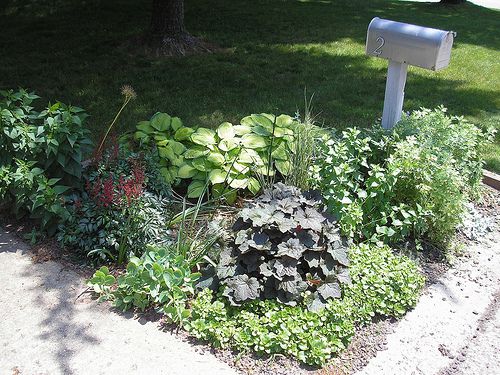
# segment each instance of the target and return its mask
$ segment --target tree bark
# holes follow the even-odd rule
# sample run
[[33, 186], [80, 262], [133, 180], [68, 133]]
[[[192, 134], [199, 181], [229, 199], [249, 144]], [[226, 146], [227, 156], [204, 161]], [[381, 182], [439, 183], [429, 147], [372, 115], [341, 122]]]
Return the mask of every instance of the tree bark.
[[211, 52], [211, 50], [206, 43], [188, 33], [184, 25], [184, 0], [152, 0], [152, 13], [149, 30], [146, 39], [146, 47], [149, 53], [159, 56], [163, 55], [168, 56], [184, 55], [192, 53]]
[[180, 36], [186, 32], [184, 25], [184, 0], [153, 0], [152, 7], [152, 14], [150, 26], [150, 33], [152, 37], [161, 38], [166, 36], [173, 37]]

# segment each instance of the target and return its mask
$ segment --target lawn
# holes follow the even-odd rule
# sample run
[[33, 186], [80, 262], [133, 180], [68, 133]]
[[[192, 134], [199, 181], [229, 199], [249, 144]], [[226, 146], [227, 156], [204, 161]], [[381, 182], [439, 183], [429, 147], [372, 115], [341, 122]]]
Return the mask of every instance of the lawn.
[[[137, 121], [148, 118], [156, 111], [164, 111], [179, 116], [189, 125], [213, 126], [224, 120], [236, 121], [247, 114], [256, 112], [293, 113], [303, 109], [304, 89], [310, 94], [314, 93], [314, 108], [320, 122], [332, 127], [369, 126], [381, 115], [387, 62], [365, 56], [364, 47], [367, 24], [375, 16], [457, 31], [450, 67], [437, 73], [410, 67], [406, 91], [405, 110], [445, 105], [452, 114], [463, 115], [480, 124], [500, 127], [500, 36], [498, 32], [500, 13], [470, 4], [448, 7], [437, 4], [374, 0], [297, 1], [285, 0], [223, 0], [186, 0], [186, 22], [188, 30], [222, 48], [218, 53], [180, 58], [154, 59], [132, 55], [125, 44], [149, 24], [149, 8], [138, 0], [90, 1], [48, 0], [33, 1], [7, 0], [0, 5], [0, 88], [28, 87], [51, 101], [60, 100], [84, 107], [91, 115], [89, 121], [96, 137], [113, 116], [121, 101], [119, 90], [122, 84], [131, 84], [139, 94], [137, 100], [127, 108], [119, 126], [130, 130]], [[485, 153], [489, 168], [500, 173], [500, 136]]]

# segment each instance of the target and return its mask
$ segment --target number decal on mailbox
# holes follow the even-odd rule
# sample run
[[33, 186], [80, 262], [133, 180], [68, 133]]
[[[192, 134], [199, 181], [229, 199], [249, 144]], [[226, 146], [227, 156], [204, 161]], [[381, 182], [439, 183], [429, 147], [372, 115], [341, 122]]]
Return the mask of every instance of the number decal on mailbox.
[[379, 43], [380, 43], [378, 47], [373, 51], [373, 55], [374, 54], [378, 56], [382, 53], [382, 47], [383, 47], [385, 43], [385, 39], [383, 37], [379, 37], [375, 40]]

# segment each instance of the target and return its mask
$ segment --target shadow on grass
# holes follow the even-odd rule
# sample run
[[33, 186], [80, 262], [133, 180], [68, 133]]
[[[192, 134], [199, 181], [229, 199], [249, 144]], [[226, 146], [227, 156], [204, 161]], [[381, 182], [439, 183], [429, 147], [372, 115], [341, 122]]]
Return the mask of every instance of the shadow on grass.
[[[315, 93], [315, 107], [325, 125], [343, 127], [352, 125], [368, 126], [381, 115], [387, 62], [364, 57], [364, 44], [367, 25], [373, 16], [377, 16], [458, 31], [456, 46], [466, 43], [496, 50], [500, 49], [500, 36], [496, 31], [500, 13], [470, 4], [450, 8], [437, 4], [375, 0], [367, 2], [359, 0], [347, 1], [268, 0], [246, 1], [207, 1], [195, 0], [186, 2], [186, 22], [189, 30], [227, 49], [227, 53], [155, 60], [131, 55], [122, 47], [123, 43], [144, 30], [149, 22], [149, 9], [136, 0], [90, 0], [86, 2], [54, 0], [29, 1], [7, 0], [0, 12], [0, 43], [8, 53], [0, 55], [0, 88], [28, 87], [52, 101], [57, 99], [85, 107], [92, 116], [89, 121], [91, 128], [97, 130], [110, 121], [120, 104], [119, 87], [126, 83], [132, 84], [138, 93], [138, 100], [128, 108], [119, 125], [122, 130], [132, 129], [136, 122], [150, 117], [155, 111], [165, 111], [179, 116], [189, 125], [213, 126], [225, 120], [236, 121], [247, 114], [256, 112], [293, 113], [303, 107], [303, 88]], [[474, 116], [482, 110], [491, 111], [498, 107], [498, 87], [485, 88], [467, 84], [471, 77], [417, 74], [410, 71], [406, 93], [405, 110], [444, 104], [453, 113]], [[462, 62], [452, 60], [452, 65], [463, 70]], [[471, 65], [470, 75], [478, 74]]]

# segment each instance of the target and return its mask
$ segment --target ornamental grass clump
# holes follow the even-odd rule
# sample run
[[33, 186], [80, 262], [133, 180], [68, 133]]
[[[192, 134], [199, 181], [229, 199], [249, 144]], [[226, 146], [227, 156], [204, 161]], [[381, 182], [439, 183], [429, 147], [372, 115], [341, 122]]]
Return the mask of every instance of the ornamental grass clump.
[[350, 283], [346, 240], [340, 236], [338, 227], [334, 219], [321, 211], [321, 196], [313, 192], [302, 192], [297, 188], [278, 183], [270, 190], [266, 190], [263, 195], [242, 209], [233, 227], [235, 241], [222, 252], [215, 274], [223, 288], [223, 295], [227, 297], [232, 304], [238, 305], [246, 301], [257, 299], [276, 299], [282, 303], [292, 305], [304, 300], [311, 310], [318, 310], [325, 306], [328, 299], [341, 297], [341, 284]]

